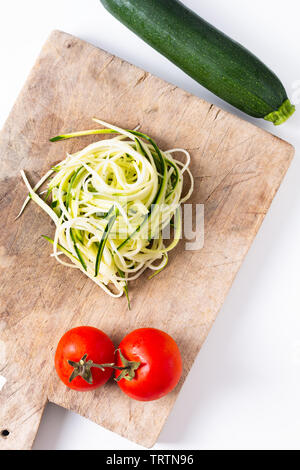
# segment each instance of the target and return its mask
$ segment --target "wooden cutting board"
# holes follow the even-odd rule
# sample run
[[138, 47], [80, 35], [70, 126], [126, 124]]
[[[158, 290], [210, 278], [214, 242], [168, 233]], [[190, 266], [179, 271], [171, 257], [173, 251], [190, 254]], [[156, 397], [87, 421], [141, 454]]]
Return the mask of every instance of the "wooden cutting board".
[[[0, 143], [1, 168], [0, 205], [1, 222], [0, 231], [0, 381], [7, 380], [0, 393], [0, 449], [28, 449], [32, 446], [45, 405], [49, 401], [74, 411], [146, 447], [154, 444], [169, 414], [184, 381], [222, 305], [237, 272], [258, 230], [293, 157], [294, 150], [291, 145], [142, 70], [83, 41], [55, 30], [46, 43], [2, 131]], [[33, 185], [54, 164], [65, 157], [66, 152], [73, 152], [93, 141], [95, 137], [85, 138], [51, 144], [49, 138], [59, 133], [95, 127], [90, 118], [94, 116], [127, 128], [133, 128], [140, 123], [142, 131], [154, 137], [163, 149], [182, 147], [188, 149], [192, 156], [192, 170], [196, 183], [192, 202], [205, 204], [205, 245], [201, 251], [184, 251], [184, 240], [172, 256], [167, 270], [150, 282], [146, 275], [131, 287], [132, 311], [128, 312], [126, 299], [112, 299], [81, 273], [61, 266], [49, 256], [51, 248], [40, 234], [53, 235], [54, 229], [47, 215], [33, 203], [20, 220], [14, 221], [27, 192], [20, 176], [20, 170], [24, 168]], [[117, 345], [128, 332], [142, 326], [159, 328], [174, 336], [183, 354], [184, 373], [180, 384], [174, 392], [159, 401], [148, 403], [135, 402], [124, 395], [113, 381], [97, 391], [81, 394], [67, 389], [59, 380], [54, 372], [53, 359], [57, 343], [64, 332], [78, 325], [92, 325], [105, 331]]]

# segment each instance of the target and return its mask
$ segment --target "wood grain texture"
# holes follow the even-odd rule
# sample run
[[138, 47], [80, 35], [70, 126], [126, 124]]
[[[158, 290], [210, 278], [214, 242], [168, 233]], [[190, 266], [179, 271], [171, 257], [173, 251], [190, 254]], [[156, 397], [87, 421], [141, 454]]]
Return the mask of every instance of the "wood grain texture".
[[[0, 449], [27, 449], [31, 447], [47, 400], [79, 413], [103, 426], [147, 447], [154, 444], [168, 416], [181, 387], [212, 325], [239, 268], [258, 230], [293, 157], [293, 147], [277, 138], [85, 42], [64, 33], [54, 31], [45, 45], [2, 131], [0, 141], [1, 170], [0, 201], [1, 224], [0, 231], [0, 374], [8, 380], [0, 392], [0, 432], [6, 429], [11, 433], [6, 437], [0, 435]], [[96, 139], [92, 137], [51, 144], [48, 139], [58, 133], [91, 128], [93, 115], [123, 127], [133, 128], [140, 123], [142, 131], [154, 137], [163, 149], [178, 147], [188, 148], [192, 156], [192, 171], [197, 183], [192, 202], [205, 204], [205, 247], [200, 251], [184, 251], [184, 240], [171, 256], [168, 269], [150, 282], [145, 275], [131, 287], [132, 311], [128, 313], [126, 299], [110, 299], [83, 274], [59, 265], [49, 256], [51, 250], [40, 234], [52, 235], [55, 229], [47, 216], [34, 203], [18, 221], [14, 221], [26, 193], [19, 171], [24, 168], [33, 185], [54, 163]], [[116, 345], [126, 333], [138, 327], [151, 326], [165, 330], [174, 337], [184, 354], [184, 373], [178, 388], [167, 397], [152, 403], [135, 402], [126, 397], [112, 381], [99, 391], [80, 394], [67, 389], [57, 378], [52, 364], [56, 343], [66, 330], [83, 324], [98, 327], [110, 335]]]

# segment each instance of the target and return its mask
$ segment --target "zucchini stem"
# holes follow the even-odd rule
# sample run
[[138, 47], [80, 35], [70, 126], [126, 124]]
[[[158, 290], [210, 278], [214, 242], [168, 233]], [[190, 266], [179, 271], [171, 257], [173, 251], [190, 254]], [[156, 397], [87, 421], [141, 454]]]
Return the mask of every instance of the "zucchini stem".
[[287, 99], [279, 108], [278, 110], [271, 113], [267, 115], [264, 119], [271, 122], [276, 126], [280, 125], [287, 121], [294, 113], [296, 110], [296, 106], [292, 105], [289, 99]]

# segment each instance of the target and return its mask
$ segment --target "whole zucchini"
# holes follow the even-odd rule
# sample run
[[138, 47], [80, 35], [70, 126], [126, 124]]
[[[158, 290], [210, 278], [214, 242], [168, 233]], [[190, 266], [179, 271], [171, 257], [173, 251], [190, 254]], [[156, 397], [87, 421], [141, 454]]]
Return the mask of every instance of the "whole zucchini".
[[130, 29], [183, 70], [202, 85], [227, 102], [246, 113], [257, 118], [263, 118], [278, 125], [286, 121], [295, 111], [295, 107], [291, 105], [284, 87], [278, 77], [255, 56], [242, 46], [205, 21], [177, 0], [100, 0], [106, 9]]

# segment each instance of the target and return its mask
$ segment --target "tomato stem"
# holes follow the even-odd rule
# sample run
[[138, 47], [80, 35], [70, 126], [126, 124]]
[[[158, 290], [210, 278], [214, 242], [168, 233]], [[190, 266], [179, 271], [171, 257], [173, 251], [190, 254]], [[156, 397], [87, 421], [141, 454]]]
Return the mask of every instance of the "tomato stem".
[[135, 375], [135, 370], [140, 366], [140, 362], [134, 362], [126, 360], [119, 349], [119, 352], [121, 360], [122, 360], [123, 366], [117, 366], [113, 363], [101, 364], [97, 364], [90, 360], [87, 361], [87, 353], [82, 357], [79, 362], [68, 360], [69, 365], [73, 367], [73, 371], [69, 378], [69, 383], [71, 383], [75, 378], [79, 376], [92, 386], [93, 380], [92, 374], [91, 367], [102, 369], [100, 370], [105, 371], [106, 368], [110, 368], [122, 371], [120, 375], [115, 379], [117, 382], [124, 378], [127, 380], [132, 380]]
[[127, 380], [128, 381], [132, 381], [135, 376], [136, 372], [136, 370], [140, 367], [141, 363], [142, 362], [131, 361], [127, 360], [123, 355], [120, 349], [119, 349], [115, 352], [118, 352], [122, 363], [124, 367], [120, 367], [117, 369], [122, 370], [122, 371], [119, 376], [115, 378], [115, 381], [118, 382], [123, 379]]

